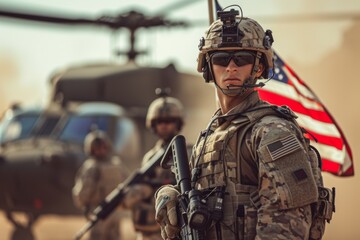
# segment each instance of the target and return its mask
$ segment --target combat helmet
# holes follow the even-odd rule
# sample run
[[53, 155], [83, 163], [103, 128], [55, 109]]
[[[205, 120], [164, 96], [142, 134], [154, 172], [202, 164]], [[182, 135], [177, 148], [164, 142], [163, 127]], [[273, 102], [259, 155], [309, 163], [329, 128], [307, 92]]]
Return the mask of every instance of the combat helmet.
[[90, 155], [92, 155], [92, 149], [95, 144], [104, 143], [108, 146], [109, 150], [110, 153], [112, 149], [112, 145], [110, 140], [107, 134], [103, 131], [97, 129], [92, 131], [86, 135], [84, 142], [84, 150], [85, 154]]
[[265, 67], [262, 76], [264, 78], [269, 78], [269, 72], [273, 67], [273, 52], [271, 47], [274, 40], [273, 39], [271, 30], [264, 31], [260, 24], [251, 18], [242, 17], [242, 11], [240, 16], [238, 11], [232, 9], [229, 11], [222, 11], [218, 12], [218, 19], [212, 23], [206, 32], [204, 37], [200, 39], [198, 61], [198, 66], [197, 68], [198, 72], [202, 72], [206, 82], [214, 81], [210, 64], [210, 54], [215, 51], [223, 50], [227, 51], [228, 50], [237, 50], [254, 51], [256, 54], [256, 58], [252, 74], [253, 77], [257, 70], [259, 62], [263, 63]]
[[178, 99], [164, 95], [162, 95], [162, 96], [154, 100], [149, 106], [146, 118], [146, 127], [149, 129], [154, 130], [154, 128], [156, 120], [161, 119], [171, 119], [176, 120], [179, 132], [182, 128], [184, 121], [183, 105], [181, 103]]

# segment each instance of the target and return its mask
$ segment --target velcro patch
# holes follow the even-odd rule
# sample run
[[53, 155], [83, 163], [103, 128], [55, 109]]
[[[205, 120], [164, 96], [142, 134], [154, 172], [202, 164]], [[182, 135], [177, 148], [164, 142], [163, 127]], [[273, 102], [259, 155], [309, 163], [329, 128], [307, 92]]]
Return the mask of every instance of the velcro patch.
[[276, 160], [301, 148], [301, 146], [298, 140], [293, 134], [282, 139], [267, 145], [268, 150], [272, 159], [272, 160]]
[[306, 171], [303, 169], [299, 169], [295, 171], [294, 170], [293, 174], [297, 182], [300, 182], [308, 178]]

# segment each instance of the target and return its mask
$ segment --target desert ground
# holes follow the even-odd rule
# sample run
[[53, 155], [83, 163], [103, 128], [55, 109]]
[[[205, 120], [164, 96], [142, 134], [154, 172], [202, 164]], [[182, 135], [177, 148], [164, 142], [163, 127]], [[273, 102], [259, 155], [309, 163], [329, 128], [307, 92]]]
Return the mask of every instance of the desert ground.
[[[78, 217], [62, 217], [51, 215], [40, 218], [35, 224], [33, 228], [33, 233], [36, 239], [37, 240], [73, 240], [76, 234], [86, 222], [84, 218], [80, 216]], [[135, 234], [131, 221], [128, 217], [124, 217], [120, 225], [121, 233], [121, 240], [130, 240], [135, 239]], [[13, 227], [7, 220], [3, 212], [0, 212], [0, 240], [10, 240]], [[85, 240], [86, 238], [86, 234], [82, 239]]]

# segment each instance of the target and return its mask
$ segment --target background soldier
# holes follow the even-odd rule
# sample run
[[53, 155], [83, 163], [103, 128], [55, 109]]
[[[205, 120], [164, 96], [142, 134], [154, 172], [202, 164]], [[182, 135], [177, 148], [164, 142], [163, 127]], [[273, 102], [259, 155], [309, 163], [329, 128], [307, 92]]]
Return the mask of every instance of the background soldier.
[[[105, 133], [98, 130], [96, 130], [89, 133], [86, 137], [84, 143], [84, 152], [90, 156], [83, 164], [78, 171], [73, 189], [73, 196], [75, 204], [79, 207], [84, 210], [85, 216], [100, 204], [111, 191], [120, 183], [126, 179], [128, 172], [122, 162], [118, 157], [112, 156], [112, 145], [109, 139]], [[119, 240], [119, 228], [120, 216], [118, 211], [114, 211], [105, 219], [94, 225], [90, 232], [89, 240]]]
[[[265, 31], [255, 20], [241, 16], [233, 9], [219, 14], [219, 19], [212, 24], [200, 41], [198, 63], [198, 71], [202, 72], [206, 82], [213, 82], [216, 88], [216, 95], [220, 107], [203, 133], [194, 148], [191, 164], [195, 188], [200, 190], [202, 199], [210, 216], [209, 227], [197, 231], [206, 239], [308, 239], [321, 238], [324, 230], [324, 220], [332, 217], [328, 213], [320, 222], [316, 221], [318, 194], [318, 185], [322, 184], [320, 170], [317, 165], [318, 160], [295, 120], [296, 116], [287, 107], [277, 107], [261, 101], [255, 87], [263, 86], [257, 83], [258, 78], [268, 78], [273, 65], [273, 53], [271, 49], [273, 38], [270, 30]], [[179, 230], [175, 208], [179, 192], [173, 186], [163, 186], [156, 194], [156, 218], [162, 227], [162, 235], [164, 239], [177, 237]], [[332, 207], [332, 203], [326, 202], [326, 207]]]
[[[137, 239], [153, 240], [157, 240], [161, 239], [160, 226], [155, 220], [154, 193], [161, 185], [168, 184], [174, 184], [175, 180], [173, 174], [170, 170], [166, 170], [158, 166], [153, 173], [144, 180], [150, 184], [141, 184], [130, 187], [128, 192], [124, 201], [124, 206], [131, 209], [132, 213], [134, 227], [137, 233]], [[142, 163], [144, 165], [156, 154], [160, 151], [165, 151], [172, 138], [181, 131], [184, 121], [183, 107], [179, 100], [175, 98], [164, 95], [152, 101], [149, 107], [146, 119], [146, 126], [157, 135], [159, 139], [153, 148], [145, 154]]]

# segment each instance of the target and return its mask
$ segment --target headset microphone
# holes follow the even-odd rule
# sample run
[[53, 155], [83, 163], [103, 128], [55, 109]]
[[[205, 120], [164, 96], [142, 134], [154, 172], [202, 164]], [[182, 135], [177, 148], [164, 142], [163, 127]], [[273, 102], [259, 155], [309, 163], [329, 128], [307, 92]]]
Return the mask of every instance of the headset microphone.
[[251, 88], [260, 87], [260, 88], [264, 86], [265, 86], [265, 84], [261, 82], [262, 83], [254, 84], [250, 84], [236, 85], [230, 84], [226, 85], [227, 89], [230, 89], [230, 87], [247, 88]]
[[261, 87], [265, 86], [265, 84], [261, 82], [257, 84], [245, 84], [241, 86], [244, 88], [253, 88], [258, 87], [263, 88]]

